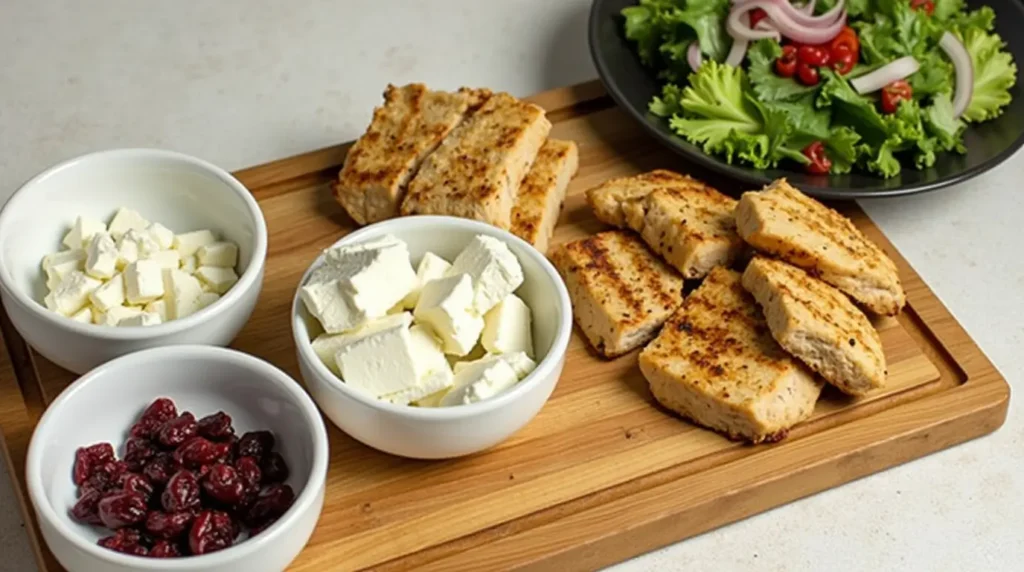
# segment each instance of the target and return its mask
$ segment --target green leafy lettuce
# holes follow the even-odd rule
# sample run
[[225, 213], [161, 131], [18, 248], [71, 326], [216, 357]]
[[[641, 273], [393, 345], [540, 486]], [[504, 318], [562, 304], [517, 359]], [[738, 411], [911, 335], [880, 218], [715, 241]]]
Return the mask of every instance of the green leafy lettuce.
[[1004, 43], [998, 35], [987, 33], [979, 27], [970, 27], [963, 31], [962, 40], [972, 59], [974, 74], [972, 98], [963, 116], [964, 120], [971, 122], [987, 121], [1000, 115], [1003, 108], [1011, 101], [1010, 88], [1015, 84], [1017, 69], [1011, 55], [1003, 49]]
[[625, 36], [634, 43], [642, 63], [658, 72], [660, 77], [669, 81], [683, 81], [689, 71], [686, 55], [689, 45], [695, 41], [699, 42], [703, 54], [707, 57], [718, 60], [723, 59], [732, 43], [724, 27], [730, 4], [729, 0], [641, 0], [638, 5], [625, 8], [622, 12], [625, 22]]

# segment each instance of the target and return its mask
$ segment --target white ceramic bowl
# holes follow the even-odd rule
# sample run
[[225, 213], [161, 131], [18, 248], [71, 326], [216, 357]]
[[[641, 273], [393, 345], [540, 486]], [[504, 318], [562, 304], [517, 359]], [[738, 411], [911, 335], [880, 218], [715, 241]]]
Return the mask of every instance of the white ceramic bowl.
[[[49, 406], [35, 430], [28, 451], [26, 471], [27, 488], [45, 541], [59, 562], [70, 571], [97, 572], [140, 570], [206, 572], [233, 570], [278, 572], [285, 569], [307, 543], [322, 510], [329, 457], [327, 432], [316, 406], [296, 381], [269, 363], [235, 350], [206, 346], [175, 346], [142, 351], [110, 361], [76, 380]], [[72, 472], [76, 448], [100, 442], [112, 442], [120, 453], [129, 428], [148, 405], [158, 397], [171, 397], [180, 410], [192, 411], [198, 418], [222, 409], [232, 417], [238, 435], [251, 430], [271, 430], [278, 440], [275, 449], [285, 458], [291, 473], [287, 483], [293, 487], [297, 498], [289, 511], [263, 533], [227, 549], [206, 555], [162, 560], [124, 555], [98, 546], [95, 541], [111, 532], [75, 522], [68, 514], [77, 497]]]
[[[78, 374], [116, 357], [145, 348], [177, 344], [228, 345], [251, 315], [262, 287], [267, 245], [266, 223], [254, 198], [240, 182], [224, 170], [199, 159], [170, 151], [147, 149], [120, 149], [79, 156], [49, 169], [23, 185], [0, 211], [0, 297], [16, 330], [45, 358]], [[78, 323], [47, 309], [42, 301], [47, 291], [41, 265], [42, 256], [60, 250], [62, 237], [78, 215], [89, 215], [108, 222], [119, 206], [135, 209], [148, 219], [180, 233], [209, 227], [239, 245], [240, 280], [219, 301], [190, 316], [155, 326], [120, 328]]]
[[[547, 401], [561, 373], [572, 328], [571, 305], [565, 285], [550, 262], [530, 245], [510, 233], [484, 223], [452, 217], [416, 216], [393, 219], [367, 226], [344, 237], [334, 246], [360, 242], [390, 234], [408, 243], [414, 267], [428, 250], [452, 261], [474, 236], [481, 234], [494, 237], [506, 243], [521, 263], [525, 280], [517, 292], [532, 310], [534, 341], [538, 364], [537, 368], [513, 388], [491, 399], [472, 404], [440, 408], [418, 408], [382, 402], [349, 387], [335, 376], [317, 357], [309, 341], [323, 331], [316, 319], [309, 315], [297, 292], [292, 307], [293, 330], [301, 373], [312, 395], [326, 415], [341, 429], [364, 444], [395, 455], [425, 459], [449, 458], [474, 453], [498, 444], [526, 425]], [[299, 284], [305, 283], [311, 271], [323, 263], [322, 255], [311, 266]]]

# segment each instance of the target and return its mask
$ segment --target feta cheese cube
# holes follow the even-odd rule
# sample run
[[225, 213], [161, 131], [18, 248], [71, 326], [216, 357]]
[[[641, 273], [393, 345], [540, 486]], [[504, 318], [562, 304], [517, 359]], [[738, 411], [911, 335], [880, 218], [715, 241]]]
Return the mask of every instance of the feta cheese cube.
[[132, 229], [124, 233], [118, 241], [118, 265], [122, 268], [138, 260], [147, 258], [156, 253], [160, 252], [160, 247], [148, 234]]
[[179, 251], [182, 257], [186, 257], [195, 254], [200, 247], [217, 242], [217, 236], [212, 230], [199, 230], [180, 234], [175, 236], [173, 244], [173, 248]]
[[116, 212], [107, 229], [107, 231], [114, 239], [118, 239], [129, 230], [143, 231], [149, 226], [149, 222], [136, 211], [122, 207]]
[[87, 250], [87, 256], [84, 267], [87, 274], [96, 278], [107, 279], [112, 277], [116, 271], [119, 258], [117, 249], [112, 238], [107, 233], [96, 233], [90, 241]]
[[417, 387], [419, 383], [430, 371], [429, 366], [414, 346], [409, 328], [413, 318], [408, 312], [382, 318], [366, 326], [356, 333], [342, 336], [340, 340], [333, 340], [338, 349], [334, 357], [342, 378], [346, 383], [377, 398], [394, 395]]
[[181, 258], [181, 270], [191, 275], [195, 272], [198, 267], [198, 263], [195, 255], [189, 255]]
[[421, 260], [417, 268], [416, 275], [416, 286], [402, 301], [403, 306], [410, 309], [414, 308], [419, 297], [420, 292], [425, 284], [433, 280], [443, 278], [447, 272], [452, 267], [450, 263], [442, 258], [428, 251]]
[[174, 250], [163, 250], [154, 252], [143, 258], [157, 262], [162, 268], [177, 269], [181, 266], [181, 258], [179, 253]]
[[441, 405], [445, 407], [475, 403], [492, 397], [514, 386], [519, 380], [516, 371], [505, 360], [494, 359], [462, 368], [455, 374], [454, 387], [441, 399]]
[[524, 279], [521, 266], [507, 245], [497, 239], [478, 234], [456, 258], [448, 272], [449, 277], [466, 273], [472, 278], [474, 294], [474, 307], [478, 314], [483, 315], [521, 285]]
[[87, 257], [86, 249], [80, 248], [66, 250], [57, 252], [44, 256], [42, 263], [43, 269], [46, 270], [54, 266], [70, 262], [79, 262], [84, 269], [84, 263]]
[[167, 305], [164, 299], [156, 300], [149, 303], [143, 308], [144, 312], [157, 314], [160, 318], [161, 322], [165, 322], [168, 321], [167, 310]]
[[531, 311], [524, 301], [514, 294], [510, 294], [484, 315], [485, 324], [481, 337], [481, 344], [490, 353], [499, 354], [520, 351], [525, 352], [531, 359], [534, 354], [531, 329]]
[[532, 372], [536, 367], [537, 363], [522, 351], [515, 352], [495, 355], [490, 354], [473, 361], [467, 361], [459, 362], [454, 365], [454, 370], [457, 375], [467, 368], [477, 367], [483, 364], [496, 360], [503, 361], [510, 365], [517, 375], [520, 380], [524, 378]]
[[91, 277], [80, 271], [75, 270], [68, 273], [60, 283], [44, 300], [48, 308], [66, 316], [70, 316], [79, 312], [89, 302], [89, 294], [102, 285], [101, 281]]
[[118, 326], [121, 320], [139, 315], [144, 313], [140, 308], [128, 306], [115, 306], [106, 311], [99, 314], [97, 323], [107, 326]]
[[168, 319], [178, 319], [186, 317], [198, 310], [198, 297], [203, 293], [198, 279], [180, 270], [163, 269], [164, 299], [166, 303], [166, 311]]
[[86, 306], [76, 313], [70, 316], [71, 319], [82, 323], [86, 323], [91, 324], [93, 319], [93, 312], [90, 307]]
[[312, 349], [326, 366], [337, 375], [341, 375], [336, 359], [337, 354], [342, 348], [359, 339], [380, 330], [399, 324], [403, 324], [407, 327], [412, 324], [411, 314], [403, 312], [399, 314], [386, 316], [385, 318], [369, 322], [347, 333], [339, 334], [324, 333], [320, 335], [311, 342]]
[[202, 292], [197, 298], [197, 304], [198, 308], [197, 311], [207, 307], [217, 301], [221, 296], [214, 292]]
[[200, 280], [204, 284], [209, 286], [210, 290], [219, 294], [224, 294], [238, 281], [238, 277], [233, 269], [211, 266], [201, 266], [194, 272], [194, 276]]
[[144, 304], [164, 296], [163, 268], [157, 263], [151, 260], [139, 260], [126, 266], [123, 274], [126, 300], [131, 304]]
[[154, 222], [147, 227], [146, 231], [150, 238], [158, 245], [161, 250], [169, 250], [173, 248], [175, 235], [171, 230], [159, 223]]
[[141, 312], [140, 313], [129, 317], [121, 318], [117, 323], [117, 327], [136, 327], [157, 325], [163, 322], [157, 313]]
[[420, 399], [412, 403], [416, 406], [421, 407], [440, 407], [443, 397], [447, 394], [451, 387], [445, 387], [445, 388]]
[[88, 217], [78, 216], [74, 224], [63, 240], [63, 244], [70, 249], [80, 249], [85, 247], [88, 243], [92, 236], [99, 232], [106, 232], [106, 226], [102, 221]]
[[466, 273], [428, 282], [423, 288], [414, 311], [416, 319], [429, 326], [442, 342], [445, 354], [465, 355], [473, 349], [484, 327], [484, 320], [472, 310], [473, 300], [472, 280]]
[[228, 242], [214, 242], [214, 243], [203, 245], [196, 252], [197, 260], [200, 266], [207, 266], [233, 268], [236, 266], [238, 257], [238, 248], [234, 243]]
[[125, 301], [125, 290], [123, 274], [118, 273], [90, 294], [89, 298], [94, 307], [101, 312], [105, 312], [114, 307], [123, 305]]
[[379, 397], [382, 401], [386, 401], [398, 405], [407, 405], [422, 399], [428, 396], [447, 390], [452, 385], [453, 377], [451, 370], [446, 369], [444, 370], [430, 371], [422, 377], [416, 386], [400, 392]]
[[47, 277], [47, 288], [51, 290], [55, 289], [69, 272], [76, 270], [84, 270], [84, 261], [79, 260], [77, 261], [72, 260], [67, 262], [53, 265], [45, 270]]

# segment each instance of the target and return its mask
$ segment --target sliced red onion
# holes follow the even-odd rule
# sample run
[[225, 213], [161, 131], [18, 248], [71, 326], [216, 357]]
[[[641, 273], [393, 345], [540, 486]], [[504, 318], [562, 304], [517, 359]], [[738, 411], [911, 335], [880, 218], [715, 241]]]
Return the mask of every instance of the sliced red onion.
[[[750, 0], [733, 8], [727, 21], [727, 31], [735, 38], [743, 38], [749, 40], [768, 38], [780, 39], [780, 35], [805, 44], [822, 44], [835, 38], [846, 24], [846, 10], [841, 11], [838, 17], [830, 23], [825, 24], [821, 17], [815, 17], [815, 24], [797, 23], [790, 14], [796, 10], [785, 0]], [[756, 8], [764, 10], [777, 32], [762, 30], [753, 30], [748, 26], [743, 26], [739, 20], [740, 16]], [[781, 8], [784, 4], [788, 9]]]
[[943, 34], [938, 44], [945, 52], [952, 62], [955, 69], [955, 80], [954, 95], [952, 103], [954, 116], [958, 118], [962, 115], [969, 105], [973, 96], [974, 72], [972, 58], [960, 40], [948, 31]]
[[[837, 19], [844, 10], [845, 4], [845, 0], [840, 0], [828, 11], [823, 14], [816, 16], [814, 14], [814, 9], [816, 5], [816, 0], [811, 0], [801, 5], [793, 5], [787, 0], [770, 0], [781, 10], [788, 15], [793, 22], [799, 24], [818, 27], [833, 23]], [[734, 9], [751, 4], [754, 0], [739, 0], [733, 2]]]
[[[816, 0], [810, 0], [803, 5], [798, 7], [798, 10], [802, 13], [808, 16], [813, 16], [816, 4]], [[836, 10], [834, 6], [832, 10]], [[839, 5], [837, 2], [837, 6]]]
[[876, 70], [851, 80], [852, 87], [860, 94], [867, 94], [878, 90], [895, 81], [903, 79], [917, 72], [920, 66], [919, 62], [911, 56], [906, 56], [895, 60]]
[[[736, 67], [741, 64], [748, 50], [749, 41], [741, 37], [734, 37], [729, 53], [724, 61], [725, 64]], [[749, 30], [749, 14], [743, 13], [739, 19], [740, 24]]]
[[692, 71], [697, 71], [700, 67], [702, 63], [702, 56], [699, 43], [699, 41], [694, 40], [689, 46], [687, 50], [687, 61]]

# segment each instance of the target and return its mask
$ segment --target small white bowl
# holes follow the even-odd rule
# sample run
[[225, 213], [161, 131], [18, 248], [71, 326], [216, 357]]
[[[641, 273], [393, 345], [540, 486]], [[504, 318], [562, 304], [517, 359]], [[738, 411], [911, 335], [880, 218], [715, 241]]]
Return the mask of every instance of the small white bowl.
[[[231, 342], [250, 317], [262, 287], [267, 245], [266, 222], [252, 194], [229, 173], [205, 161], [175, 152], [150, 149], [119, 149], [83, 155], [52, 167], [23, 185], [0, 210], [0, 296], [13, 324], [29, 344], [50, 361], [79, 374], [113, 358], [141, 349], [176, 344], [203, 344], [224, 346]], [[43, 303], [46, 290], [41, 258], [60, 249], [63, 235], [80, 214], [108, 221], [120, 206], [137, 210], [149, 220], [160, 223], [178, 233], [207, 228], [214, 230], [239, 245], [239, 280], [219, 301], [190, 316], [154, 326], [122, 328], [80, 323], [48, 310]]]
[[[297, 292], [292, 305], [293, 331], [301, 373], [311, 394], [325, 414], [343, 431], [365, 444], [390, 454], [421, 459], [441, 459], [472, 454], [500, 443], [527, 424], [545, 404], [560, 377], [572, 328], [571, 306], [566, 287], [555, 269], [543, 255], [527, 243], [508, 232], [477, 221], [441, 216], [416, 216], [393, 219], [367, 226], [342, 238], [334, 246], [357, 243], [391, 234], [408, 243], [414, 266], [428, 250], [452, 261], [474, 236], [482, 234], [496, 238], [507, 244], [522, 266], [525, 279], [517, 293], [533, 311], [533, 336], [539, 366], [512, 389], [492, 398], [474, 404], [437, 408], [422, 408], [396, 405], [379, 401], [346, 385], [323, 364], [312, 349], [311, 339], [323, 331], [320, 325], [307, 311]], [[312, 271], [324, 262], [321, 254], [299, 282], [303, 285]]]
[[[76, 380], [49, 406], [32, 435], [26, 463], [27, 488], [44, 539], [58, 561], [67, 569], [82, 572], [160, 571], [209, 572], [232, 570], [277, 572], [286, 568], [307, 543], [322, 510], [329, 457], [326, 428], [316, 406], [295, 380], [265, 361], [234, 350], [205, 346], [175, 346], [146, 350], [112, 360]], [[290, 510], [263, 533], [227, 549], [205, 555], [170, 559], [152, 559], [121, 554], [96, 545], [98, 539], [112, 532], [75, 522], [68, 514], [76, 499], [76, 487], [71, 479], [76, 449], [99, 442], [111, 442], [120, 454], [129, 429], [147, 405], [159, 397], [170, 397], [181, 410], [188, 410], [200, 417], [222, 410], [232, 417], [237, 433], [265, 429], [273, 432], [277, 440], [276, 450], [285, 458], [290, 470], [289, 483], [297, 496]]]

